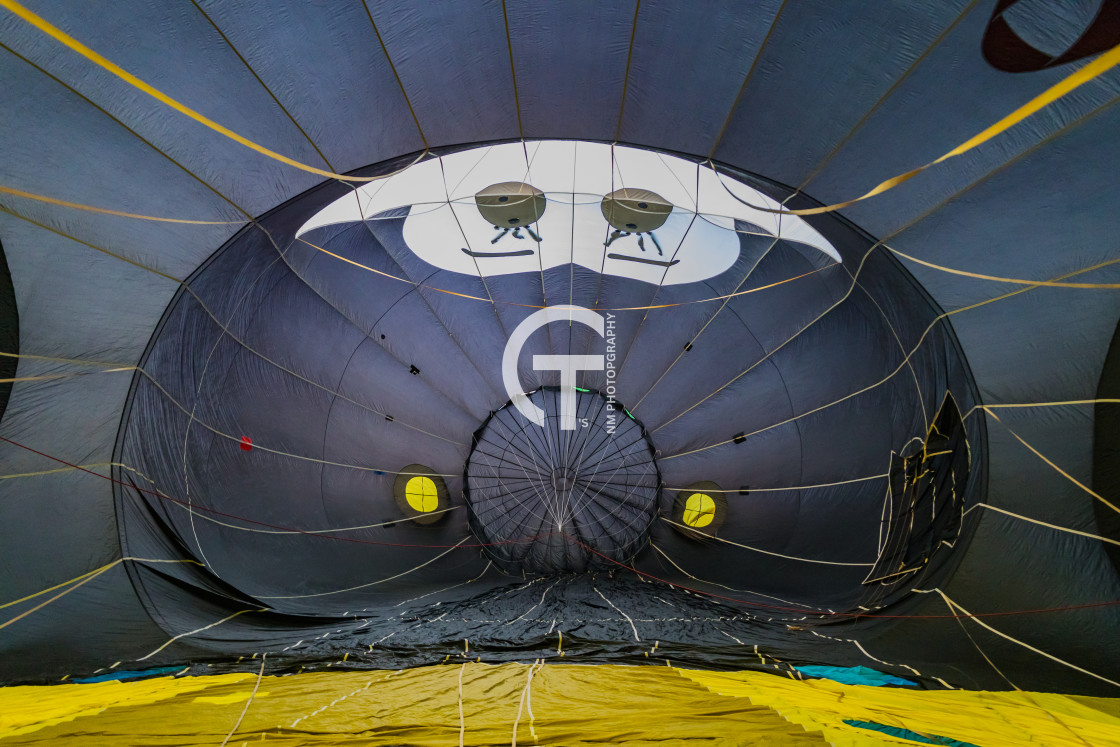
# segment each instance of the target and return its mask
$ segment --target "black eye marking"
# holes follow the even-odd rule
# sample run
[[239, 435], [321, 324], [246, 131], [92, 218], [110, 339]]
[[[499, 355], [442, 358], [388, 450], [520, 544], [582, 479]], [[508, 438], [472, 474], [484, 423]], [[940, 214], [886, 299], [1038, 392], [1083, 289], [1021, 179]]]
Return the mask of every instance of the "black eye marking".
[[1056, 56], [1038, 49], [1021, 37], [1004, 17], [1004, 13], [1009, 11], [1022, 0], [998, 0], [980, 45], [984, 59], [996, 69], [1011, 73], [1034, 72], [1065, 64], [1089, 57], [1114, 47], [1120, 40], [1120, 0], [1102, 0], [1096, 15], [1080, 35], [1067, 49]]
[[507, 257], [526, 256], [533, 255], [534, 251], [529, 249], [505, 252], [478, 252], [472, 251], [466, 248], [462, 248], [462, 251], [469, 256], [474, 257]]
[[681, 260], [662, 261], [638, 257], [623, 255], [615, 253], [609, 253], [608, 258], [635, 262], [665, 267], [667, 268], [679, 263]]

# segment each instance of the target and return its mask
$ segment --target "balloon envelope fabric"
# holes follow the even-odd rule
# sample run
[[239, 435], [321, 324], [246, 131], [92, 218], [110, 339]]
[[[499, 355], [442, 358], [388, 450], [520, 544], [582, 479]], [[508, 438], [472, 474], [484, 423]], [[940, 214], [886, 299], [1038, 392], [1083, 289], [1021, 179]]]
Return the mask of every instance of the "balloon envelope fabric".
[[1016, 689], [1112, 697], [1120, 686], [1120, 414], [1120, 266], [1115, 175], [1120, 172], [1120, 37], [1115, 0], [846, 3], [768, 1], [741, 8], [651, 0], [631, 4], [451, 3], [114, 3], [112, 7], [1, 0], [0, 397], [0, 682], [35, 683], [168, 666], [254, 674], [266, 652], [268, 675], [345, 666], [394, 671], [470, 654], [494, 664], [556, 658], [601, 665], [671, 663], [696, 669], [794, 671], [793, 666], [871, 667], [931, 688]]

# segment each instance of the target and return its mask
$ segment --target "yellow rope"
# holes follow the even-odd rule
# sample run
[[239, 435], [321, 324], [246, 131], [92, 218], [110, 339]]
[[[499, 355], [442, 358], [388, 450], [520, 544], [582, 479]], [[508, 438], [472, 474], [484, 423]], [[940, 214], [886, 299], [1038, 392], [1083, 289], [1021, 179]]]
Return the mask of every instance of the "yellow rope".
[[[232, 221], [213, 221], [171, 218], [141, 214], [131, 213], [102, 208], [80, 203], [71, 202], [7, 187], [0, 186], [0, 193], [60, 206], [94, 213], [148, 221], [181, 224], [202, 225], [241, 225], [251, 222], [251, 218]], [[401, 173], [416, 164], [428, 154], [426, 150], [403, 167], [388, 173], [362, 180], [369, 181], [389, 178]]]
[[210, 119], [128, 72], [111, 61], [13, 0], [0, 0], [0, 5], [15, 15], [125, 82], [210, 129], [240, 144], [272, 159], [298, 169], [324, 177], [351, 182], [369, 182], [379, 180], [382, 176], [366, 177], [347, 176], [305, 164], [262, 146]]
[[1029, 408], [1063, 406], [1091, 404], [1120, 404], [1120, 399], [1103, 398], [1101, 399], [1092, 399], [1076, 400], [1058, 401], [1035, 403], [1016, 403], [996, 404], [978, 405], [972, 408], [965, 416], [966, 417], [979, 409], [987, 410], [991, 408]]
[[60, 206], [91, 212], [151, 221], [185, 224], [202, 225], [239, 225], [245, 223], [245, 220], [227, 221], [194, 220], [159, 217], [100, 208], [62, 200], [7, 187], [0, 186], [0, 193]]
[[839, 566], [871, 567], [876, 564], [872, 562], [845, 562], [831, 561], [793, 556], [765, 550], [736, 542], [714, 535], [700, 531], [695, 528], [676, 522], [662, 515], [661, 520], [677, 527], [715, 541], [760, 553], [785, 559], [810, 563]]
[[1120, 289], [1120, 283], [1074, 283], [1054, 281], [1016, 279], [983, 274], [950, 268], [936, 264], [913, 257], [884, 244], [889, 251], [902, 258], [923, 266], [943, 272], [960, 276], [1005, 283], [1022, 285], [1052, 287], [1090, 289]]
[[220, 747], [225, 747], [234, 734], [235, 734], [243, 721], [245, 715], [258, 692], [266, 665], [265, 660], [267, 656], [267, 652], [262, 655], [262, 660], [260, 671], [253, 689], [243, 709], [236, 722], [220, 745]]
[[1021, 520], [1061, 532], [1077, 535], [1098, 541], [1120, 546], [1120, 541], [1115, 540], [1105, 537], [1039, 520], [998, 507], [991, 504], [984, 503], [980, 503], [973, 507], [988, 509]]
[[[933, 161], [884, 181], [866, 193], [853, 199], [821, 207], [792, 210], [747, 204], [751, 207], [764, 212], [803, 216], [834, 212], [890, 190], [933, 166], [973, 149], [999, 135], [1070, 92], [1102, 75], [1120, 63], [1120, 45], [1102, 54], [1095, 60], [1087, 64], [976, 135]], [[709, 157], [708, 165], [715, 169]]]
[[[393, 275], [339, 255], [299, 237], [298, 241], [329, 256], [357, 267], [387, 278], [412, 285], [417, 288], [429, 290], [472, 300], [493, 304], [501, 303], [505, 305], [536, 309], [546, 308], [541, 305], [520, 303], [509, 301], [498, 301], [413, 282], [409, 279]], [[594, 311], [607, 312], [646, 310], [667, 308], [725, 300], [765, 290], [797, 280], [836, 266], [829, 265], [762, 286], [721, 296], [682, 302], [646, 306], [607, 308], [595, 308]]]
[[1110, 684], [1120, 687], [1120, 682], [1116, 681], [1095, 673], [1045, 652], [998, 630], [989, 625], [981, 619], [975, 616], [960, 605], [953, 601], [942, 591], [938, 588], [928, 590], [916, 589], [912, 590], [919, 593], [938, 593], [951, 608], [955, 607], [970, 619], [993, 633], [1003, 638], [1060, 664]]
[[0, 378], [0, 383], [10, 383], [30, 381], [51, 380], [56, 380], [101, 373], [121, 372], [138, 370], [134, 366], [109, 369], [104, 369], [96, 371], [85, 371], [22, 377]]
[[1082, 490], [1114, 511], [1120, 514], [1120, 509], [1115, 505], [1090, 488], [1079, 481], [1032, 446], [1007, 425], [993, 412], [986, 407], [981, 407], [994, 419], [1002, 425], [1017, 440], [1040, 459], [1064, 477]]
[[193, 563], [197, 565], [201, 565], [198, 561], [185, 559], [180, 560], [166, 559], [152, 559], [129, 557], [121, 558], [88, 572], [56, 585], [13, 601], [0, 604], [0, 610], [29, 600], [76, 582], [88, 580], [93, 576], [104, 572], [121, 563], [128, 561], [150, 563]]

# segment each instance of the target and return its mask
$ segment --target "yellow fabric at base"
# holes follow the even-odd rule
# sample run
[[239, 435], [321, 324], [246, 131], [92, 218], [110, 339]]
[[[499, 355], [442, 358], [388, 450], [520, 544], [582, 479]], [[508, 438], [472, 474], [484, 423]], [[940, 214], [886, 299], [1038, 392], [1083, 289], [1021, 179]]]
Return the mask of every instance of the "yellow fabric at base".
[[251, 699], [249, 697], [260, 698], [268, 696], [269, 692], [257, 692], [254, 696], [250, 690], [245, 691], [221, 696], [201, 696], [194, 698], [192, 702], [197, 703], [225, 704], [238, 703]]
[[873, 744], [917, 744], [842, 723], [847, 719], [873, 722], [925, 734], [932, 734], [988, 747], [1001, 747], [1026, 744], [1120, 746], [1120, 699], [1076, 697], [1034, 692], [930, 691], [846, 685], [827, 680], [794, 680], [756, 672], [725, 673], [679, 670], [682, 675], [716, 693], [748, 699], [754, 704], [771, 706], [784, 717], [811, 730], [821, 730], [832, 744], [838, 747]]
[[111, 681], [86, 685], [72, 684], [52, 686], [21, 686], [0, 688], [0, 739], [30, 732], [79, 718], [96, 715], [109, 708], [122, 707], [137, 709], [188, 693], [255, 680], [250, 674], [229, 674], [203, 678], [181, 678], [162, 677], [130, 683]]
[[689, 744], [865, 747], [919, 743], [844, 724], [845, 719], [874, 722], [991, 747], [1011, 745], [1063, 745], [1120, 746], [1120, 700], [1019, 692], [930, 691], [845, 685], [825, 680], [801, 680], [759, 672], [718, 673], [657, 666], [485, 664], [460, 662], [400, 671], [321, 672], [264, 677], [250, 702], [258, 677], [249, 673], [90, 684], [0, 688], [0, 745], [164, 746], [219, 745], [246, 711], [230, 745], [266, 743], [275, 747], [302, 745], [459, 745], [479, 745], [680, 745]]
[[[371, 745], [459, 745], [461, 725], [464, 745], [511, 745], [523, 745], [657, 745], [664, 747], [702, 741], [707, 745], [751, 744], [805, 747], [826, 745], [822, 737], [782, 718], [768, 707], [714, 694], [665, 666], [495, 665], [454, 663], [400, 671], [326, 672], [264, 677], [230, 745], [261, 744], [279, 746], [352, 744]], [[127, 683], [0, 688], [0, 714], [21, 714], [0, 731], [0, 745], [164, 746], [219, 745], [234, 726], [257, 679], [252, 673], [203, 677], [163, 678]], [[462, 723], [460, 719], [459, 676], [462, 682]]]

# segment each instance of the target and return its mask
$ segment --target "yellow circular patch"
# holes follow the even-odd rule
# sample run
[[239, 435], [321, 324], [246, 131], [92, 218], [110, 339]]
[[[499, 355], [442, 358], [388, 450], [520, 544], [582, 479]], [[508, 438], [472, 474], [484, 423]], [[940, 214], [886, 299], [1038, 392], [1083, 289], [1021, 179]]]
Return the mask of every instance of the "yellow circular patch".
[[408, 505], [416, 511], [424, 513], [435, 511], [438, 506], [438, 498], [436, 484], [431, 478], [424, 476], [414, 476], [408, 480], [405, 490], [405, 495]]
[[687, 498], [683, 513], [683, 522], [690, 527], [700, 528], [711, 524], [715, 517], [715, 502], [709, 495], [702, 493], [694, 493]]

